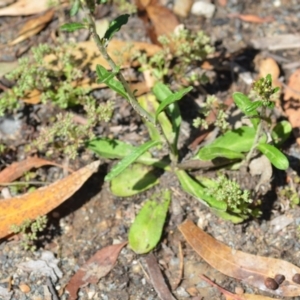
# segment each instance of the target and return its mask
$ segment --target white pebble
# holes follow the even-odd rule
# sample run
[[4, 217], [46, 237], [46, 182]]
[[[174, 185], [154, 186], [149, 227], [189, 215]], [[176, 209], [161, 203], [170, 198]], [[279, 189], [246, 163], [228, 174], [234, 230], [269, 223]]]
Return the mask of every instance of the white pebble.
[[212, 17], [214, 14], [216, 8], [214, 4], [201, 1], [194, 2], [191, 9], [191, 13], [198, 16], [204, 16], [207, 18], [212, 18]]

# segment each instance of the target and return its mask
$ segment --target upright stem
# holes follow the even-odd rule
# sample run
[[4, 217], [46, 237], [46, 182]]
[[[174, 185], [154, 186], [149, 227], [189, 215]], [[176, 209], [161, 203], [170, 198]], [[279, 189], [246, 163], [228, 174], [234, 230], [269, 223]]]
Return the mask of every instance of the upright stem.
[[171, 160], [174, 162], [175, 158], [172, 152], [172, 148], [164, 133], [160, 124], [155, 122], [155, 120], [152, 115], [147, 112], [144, 108], [140, 106], [124, 77], [115, 63], [109, 55], [103, 42], [97, 33], [94, 20], [92, 15], [89, 9], [88, 9], [87, 15], [87, 19], [90, 29], [91, 34], [99, 50], [103, 57], [108, 63], [111, 68], [113, 73], [115, 73], [117, 78], [121, 83], [126, 91], [128, 96], [128, 100], [132, 107], [141, 117], [155, 125], [160, 135], [163, 139], [166, 145], [168, 145], [169, 149], [171, 153]]
[[[251, 159], [257, 145], [261, 136], [262, 130], [262, 121], [261, 118], [257, 128], [254, 140], [251, 148], [247, 155], [245, 160], [245, 164], [248, 165]], [[262, 107], [261, 115], [265, 116], [265, 107]]]

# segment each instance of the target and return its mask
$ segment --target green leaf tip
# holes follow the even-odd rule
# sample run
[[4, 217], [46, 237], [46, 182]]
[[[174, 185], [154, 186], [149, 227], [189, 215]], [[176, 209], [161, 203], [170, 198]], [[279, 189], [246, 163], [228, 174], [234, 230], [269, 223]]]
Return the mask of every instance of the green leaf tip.
[[74, 23], [68, 23], [61, 26], [60, 29], [63, 31], [73, 32], [80, 29], [84, 29], [88, 27], [85, 24], [76, 22], [72, 22]]
[[121, 29], [121, 27], [127, 23], [130, 16], [129, 14], [125, 14], [119, 16], [110, 23], [109, 27], [106, 32], [104, 36], [104, 39], [108, 41], [113, 37], [113, 35]]

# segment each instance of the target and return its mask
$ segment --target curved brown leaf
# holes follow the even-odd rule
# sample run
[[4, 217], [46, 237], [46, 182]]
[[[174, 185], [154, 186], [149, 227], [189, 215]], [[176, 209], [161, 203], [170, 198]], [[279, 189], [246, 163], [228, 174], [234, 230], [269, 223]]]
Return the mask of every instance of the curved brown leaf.
[[[157, 39], [159, 36], [164, 35], [169, 35], [173, 33], [175, 28], [180, 24], [177, 18], [173, 12], [166, 7], [159, 5], [150, 5], [146, 7], [146, 11], [148, 16], [151, 21], [151, 24], [146, 24], [151, 41], [156, 44], [160, 44]], [[146, 20], [143, 21], [146, 22]]]
[[[281, 260], [267, 257], [257, 256], [232, 249], [207, 234], [198, 227], [192, 222], [192, 221], [187, 220], [178, 227], [191, 247], [210, 265], [224, 274], [231, 277], [238, 279], [259, 289], [281, 297], [294, 297], [300, 295], [300, 284], [293, 283], [292, 278], [295, 274], [300, 273], [300, 268], [288, 262]], [[269, 289], [265, 286], [264, 282], [267, 277], [274, 278], [276, 274], [281, 274], [285, 276], [285, 281], [281, 284], [277, 290], [273, 290]]]
[[54, 15], [54, 10], [52, 9], [53, 10], [49, 10], [45, 13], [33, 19], [28, 20], [24, 25], [20, 31], [17, 38], [8, 44], [11, 45], [9, 46], [15, 45], [40, 32], [47, 24], [47, 23], [51, 21]]
[[95, 161], [70, 175], [46, 187], [41, 188], [29, 193], [13, 198], [2, 200], [0, 202], [0, 209], [1, 213], [0, 218], [0, 238], [7, 236], [10, 232], [11, 225], [20, 225], [27, 219], [35, 219], [39, 216], [46, 214], [62, 203], [77, 191], [83, 184], [99, 167], [100, 161]]
[[77, 295], [78, 289], [82, 286], [87, 284], [92, 283], [96, 284], [100, 279], [108, 274], [114, 266], [121, 250], [128, 242], [124, 242], [122, 243], [108, 246], [101, 249], [94, 254], [77, 272], [71, 279], [66, 287], [70, 294], [69, 300], [73, 300], [77, 299]]
[[49, 7], [49, 1], [47, 0], [20, 0], [8, 6], [0, 9], [0, 16], [12, 16], [29, 15], [39, 13], [44, 11], [48, 9]]
[[11, 182], [20, 177], [26, 172], [33, 168], [37, 168], [41, 167], [45, 165], [52, 165], [56, 166], [61, 167], [60, 165], [47, 160], [36, 157], [29, 157], [24, 160], [19, 162], [14, 163], [10, 165], [0, 172], [0, 183], [6, 183]]

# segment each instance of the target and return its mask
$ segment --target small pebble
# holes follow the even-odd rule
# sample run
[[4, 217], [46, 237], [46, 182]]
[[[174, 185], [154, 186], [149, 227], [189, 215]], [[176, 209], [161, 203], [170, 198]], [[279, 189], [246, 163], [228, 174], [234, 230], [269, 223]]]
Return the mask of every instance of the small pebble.
[[191, 13], [198, 16], [203, 16], [207, 18], [212, 18], [212, 17], [214, 14], [216, 7], [211, 3], [209, 3], [201, 1], [194, 2], [191, 9]]
[[282, 284], [285, 279], [285, 276], [281, 274], [276, 274], [274, 280], [275, 278], [275, 280], [279, 285]]
[[300, 274], [298, 273], [297, 273], [292, 277], [292, 281], [295, 283], [300, 284]]
[[265, 286], [269, 289], [271, 290], [275, 290], [278, 289], [279, 285], [273, 278], [267, 277], [264, 282]]
[[236, 287], [235, 288], [235, 292], [237, 295], [241, 295], [244, 294], [244, 289], [242, 287], [238, 286]]
[[174, 6], [173, 8], [173, 12], [177, 15], [183, 17], [187, 17], [191, 9], [193, 2], [193, 0], [175, 0]]
[[30, 292], [31, 289], [30, 288], [28, 285], [21, 283], [19, 286], [20, 290], [24, 293], [26, 293]]

